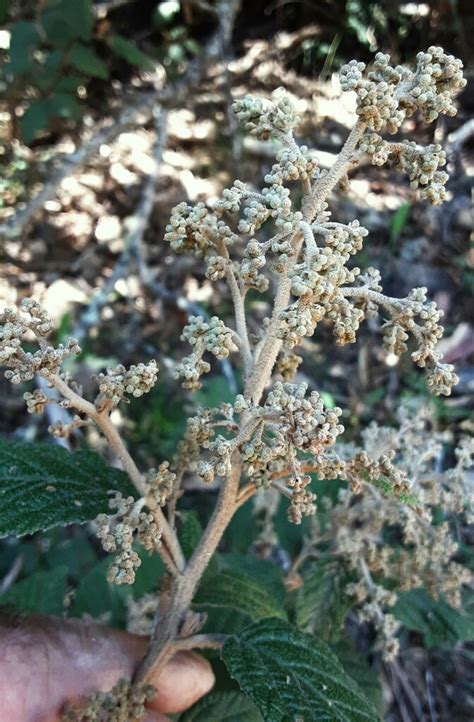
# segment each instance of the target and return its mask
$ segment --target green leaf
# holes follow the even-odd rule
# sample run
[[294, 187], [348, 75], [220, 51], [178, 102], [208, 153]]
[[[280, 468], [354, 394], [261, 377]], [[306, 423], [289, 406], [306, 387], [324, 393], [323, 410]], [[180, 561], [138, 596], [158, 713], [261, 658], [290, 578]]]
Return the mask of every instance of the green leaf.
[[86, 614], [93, 618], [108, 616], [108, 620], [112, 626], [124, 626], [126, 619], [126, 598], [131, 592], [130, 587], [117, 586], [108, 582], [106, 576], [111, 559], [105, 559], [94, 567], [91, 571], [82, 578], [76, 590], [71, 611], [71, 616], [80, 617]]
[[340, 565], [335, 561], [321, 559], [311, 567], [311, 571], [305, 576], [303, 586], [298, 592], [296, 600], [296, 619], [298, 626], [302, 628], [309, 633], [315, 634], [326, 642], [335, 642], [340, 637], [345, 617], [351, 605], [349, 599], [344, 593], [343, 587], [344, 579]]
[[244, 630], [239, 635], [228, 638], [223, 648], [222, 655], [232, 677], [236, 679], [242, 689], [257, 706], [266, 722], [293, 722], [296, 718], [308, 722], [375, 722], [380, 719], [374, 707], [366, 698], [357, 685], [345, 672], [337, 658], [325, 643], [307, 635], [286, 622], [276, 619], [265, 619]]
[[224, 568], [242, 572], [245, 573], [265, 587], [275, 601], [283, 606], [285, 601], [286, 595], [282, 570], [278, 567], [272, 561], [264, 559], [260, 559], [250, 554], [227, 553], [219, 556], [219, 561]]
[[236, 512], [230, 522], [225, 532], [224, 538], [229, 548], [233, 551], [241, 553], [246, 553], [259, 531], [259, 527], [256, 517], [252, 512], [252, 508], [250, 504], [244, 504]]
[[68, 55], [69, 64], [77, 70], [91, 77], [106, 79], [109, 77], [109, 71], [105, 62], [90, 48], [82, 44], [75, 44], [71, 49]]
[[70, 119], [76, 121], [81, 118], [81, 108], [74, 94], [62, 93], [57, 92], [49, 98], [49, 110], [51, 117]]
[[474, 619], [470, 616], [454, 609], [442, 601], [435, 601], [422, 589], [415, 589], [400, 594], [397, 602], [393, 609], [393, 613], [406, 628], [419, 632], [423, 635], [424, 642], [427, 647], [439, 646], [445, 644], [451, 644], [461, 641], [474, 641]]
[[145, 594], [156, 591], [161, 578], [166, 570], [164, 564], [158, 554], [148, 552], [142, 548], [135, 549], [141, 558], [141, 564], [135, 572], [135, 581], [131, 589], [135, 599], [138, 599]]
[[280, 605], [276, 603], [265, 587], [260, 584], [248, 574], [235, 570], [224, 570], [213, 577], [203, 582], [199, 588], [194, 600], [195, 604], [230, 608], [247, 615], [254, 621], [265, 617], [275, 617], [286, 618], [286, 614]]
[[72, 94], [75, 95], [79, 87], [87, 82], [87, 79], [84, 77], [74, 76], [64, 76], [59, 78], [55, 84], [54, 89], [56, 93]]
[[180, 536], [181, 545], [186, 559], [190, 558], [201, 537], [203, 529], [196, 512], [194, 511], [188, 511], [185, 515], [183, 524], [181, 529]]
[[9, 54], [10, 60], [7, 66], [7, 72], [16, 75], [31, 73], [34, 68], [32, 54], [39, 44], [39, 39], [38, 30], [35, 23], [20, 21], [13, 24], [11, 32]]
[[72, 453], [57, 445], [46, 445], [0, 439], [0, 537], [13, 534], [18, 536], [72, 523], [81, 523], [94, 519], [100, 512], [108, 513], [109, 490], [121, 491], [125, 496], [134, 495], [134, 490], [125, 473], [107, 465], [99, 455], [90, 451], [80, 451]]
[[390, 226], [390, 239], [392, 243], [396, 242], [403, 232], [409, 218], [412, 207], [410, 203], [403, 203], [396, 211], [391, 221]]
[[[97, 556], [88, 538], [84, 536], [76, 536], [72, 538], [62, 539], [55, 542], [54, 531], [49, 533], [46, 539], [51, 535], [53, 537], [48, 550], [44, 553], [42, 558], [51, 570], [61, 566], [67, 567], [69, 576], [77, 580], [81, 579], [97, 562]], [[55, 533], [59, 536], [62, 530], [58, 529]], [[41, 538], [45, 539], [46, 534]]]
[[225, 379], [221, 376], [217, 376], [204, 379], [202, 387], [194, 395], [194, 399], [197, 406], [207, 407], [212, 408], [217, 407], [222, 403], [229, 403], [233, 401], [234, 395], [229, 388], [229, 385]]
[[342, 664], [346, 672], [358, 685], [362, 690], [367, 698], [373, 703], [381, 715], [383, 714], [383, 691], [375, 668], [369, 664], [368, 659], [356, 650], [353, 640], [346, 633], [332, 649]]
[[183, 45], [178, 43], [171, 43], [168, 48], [167, 55], [171, 62], [178, 64], [182, 62], [185, 58], [185, 53]]
[[255, 706], [246, 696], [239, 692], [235, 691], [229, 691], [225, 692], [215, 692], [207, 696], [196, 704], [189, 710], [179, 716], [179, 722], [263, 722], [262, 718], [258, 710]]
[[41, 24], [48, 40], [53, 46], [64, 48], [72, 41], [78, 39], [86, 41], [91, 40], [94, 22], [91, 4], [91, 0], [55, 0], [47, 5], [41, 16]]
[[67, 567], [62, 566], [52, 570], [38, 572], [15, 584], [6, 592], [0, 596], [0, 604], [11, 606], [23, 613], [30, 613], [34, 612], [59, 616], [64, 613], [64, 598], [66, 594], [66, 583], [68, 571]]
[[248, 614], [241, 613], [230, 607], [223, 607], [203, 606], [202, 609], [207, 615], [203, 629], [203, 633], [213, 633], [229, 635], [237, 634], [250, 625], [253, 621]]
[[152, 70], [154, 66], [152, 58], [142, 52], [131, 42], [121, 35], [115, 34], [109, 36], [109, 44], [113, 52], [127, 62], [144, 69]]
[[47, 129], [50, 117], [49, 110], [49, 101], [45, 99], [41, 100], [33, 101], [25, 111], [20, 120], [20, 126], [22, 139], [26, 143], [32, 142], [40, 131]]

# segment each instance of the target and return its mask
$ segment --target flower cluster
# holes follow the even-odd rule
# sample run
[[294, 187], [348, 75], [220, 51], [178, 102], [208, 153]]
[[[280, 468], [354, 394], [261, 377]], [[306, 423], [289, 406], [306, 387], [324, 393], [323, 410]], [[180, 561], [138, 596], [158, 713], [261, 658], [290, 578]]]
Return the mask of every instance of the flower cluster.
[[272, 136], [285, 135], [289, 134], [298, 123], [299, 118], [289, 96], [280, 90], [275, 92], [273, 102], [252, 96], [247, 96], [234, 102], [233, 110], [238, 119], [242, 124], [246, 131], [260, 139], [267, 140]]
[[418, 110], [426, 122], [433, 122], [440, 114], [453, 115], [457, 112], [451, 99], [465, 86], [466, 82], [462, 75], [462, 62], [452, 56], [445, 53], [441, 47], [431, 46], [426, 53], [418, 53], [416, 66], [414, 70], [401, 66], [394, 67], [389, 64], [390, 56], [377, 52], [371, 71], [365, 76], [365, 63], [353, 61], [343, 66], [340, 75], [342, 89], [346, 91], [355, 91], [357, 95], [357, 112], [361, 122], [372, 130], [379, 131], [385, 128], [391, 133], [397, 133], [405, 117], [411, 116]]
[[[15, 384], [31, 380], [38, 373], [48, 378], [60, 373], [61, 366], [65, 359], [73, 355], [78, 355], [81, 351], [76, 339], [68, 339], [66, 345], [60, 344], [55, 348], [46, 344], [45, 337], [49, 335], [53, 328], [52, 322], [43, 308], [35, 301], [29, 299], [24, 301], [20, 312], [7, 308], [0, 315], [0, 364], [6, 366], [5, 377]], [[28, 332], [38, 339], [39, 348], [36, 352], [27, 351], [22, 347], [23, 339]]]
[[170, 472], [168, 462], [163, 462], [157, 470], [150, 470], [146, 477], [148, 491], [145, 498], [136, 501], [132, 496], [125, 498], [118, 492], [109, 502], [110, 509], [115, 510], [111, 515], [101, 514], [95, 519], [98, 528], [97, 535], [102, 541], [102, 545], [105, 551], [115, 554], [113, 561], [109, 568], [107, 577], [109, 582], [119, 584], [132, 584], [135, 579], [135, 571], [141, 564], [141, 560], [137, 552], [133, 548], [134, 541], [137, 540], [146, 551], [153, 551], [161, 542], [161, 531], [154, 512], [160, 507], [165, 505], [172, 492], [176, 475]]
[[446, 199], [446, 192], [445, 185], [448, 179], [448, 174], [437, 169], [446, 164], [446, 155], [439, 144], [431, 144], [425, 147], [420, 146], [412, 141], [406, 141], [395, 143], [386, 141], [376, 133], [365, 135], [360, 144], [360, 149], [372, 155], [372, 164], [380, 166], [387, 164], [391, 168], [405, 172], [410, 180], [410, 187], [415, 190], [419, 188], [421, 198], [428, 200], [434, 205], [442, 204]]
[[109, 692], [97, 692], [88, 697], [85, 704], [77, 708], [68, 704], [61, 717], [61, 722], [129, 722], [134, 719], [138, 722], [144, 718], [147, 711], [145, 705], [156, 695], [156, 690], [150, 685], [135, 685], [124, 679], [120, 679]]
[[215, 214], [209, 211], [204, 203], [198, 203], [194, 208], [183, 202], [173, 208], [170, 223], [166, 226], [165, 240], [169, 241], [174, 251], [180, 253], [192, 251], [198, 258], [203, 258], [209, 249], [217, 247], [223, 243], [229, 246], [236, 241], [237, 237], [225, 223], [217, 218]]
[[190, 343], [195, 349], [193, 353], [183, 359], [175, 371], [175, 378], [183, 378], [182, 387], [193, 390], [200, 388], [201, 384], [199, 380], [201, 375], [210, 371], [210, 364], [202, 360], [203, 354], [207, 351], [219, 359], [227, 358], [231, 352], [237, 351], [238, 347], [235, 342], [232, 330], [226, 327], [224, 323], [218, 317], [214, 316], [207, 321], [201, 316], [190, 316], [188, 324], [184, 327], [181, 339]]
[[128, 370], [121, 364], [112, 369], [107, 369], [106, 373], [99, 374], [97, 378], [98, 381], [100, 394], [106, 399], [110, 401], [110, 405], [114, 407], [121, 401], [126, 400], [126, 394], [137, 398], [150, 391], [156, 383], [158, 372], [156, 361], [152, 360], [148, 364], [142, 363], [130, 366]]
[[[371, 621], [377, 633], [378, 646], [389, 661], [398, 653], [399, 643], [396, 635], [400, 626], [390, 611], [403, 591], [424, 587], [434, 599], [442, 598], [455, 608], [461, 607], [463, 586], [472, 583], [472, 572], [455, 559], [459, 549], [448, 521], [453, 514], [466, 514], [468, 519], [474, 502], [474, 493], [466, 482], [466, 469], [474, 467], [474, 444], [471, 439], [462, 439], [456, 451], [457, 465], [441, 474], [434, 472], [444, 439], [443, 435], [434, 433], [430, 427], [430, 409], [415, 410], [403, 408], [399, 412], [399, 425], [395, 428], [378, 427], [374, 422], [363, 433], [364, 448], [358, 451], [347, 448], [348, 459], [343, 458], [344, 448], [337, 458], [322, 457], [314, 463], [318, 478], [359, 479], [358, 483], [340, 491], [337, 501], [323, 500], [330, 517], [331, 539], [327, 538], [323, 529], [316, 532], [313, 542], [326, 548], [327, 543], [354, 579], [346, 585], [345, 591], [356, 603], [361, 620]], [[446, 520], [442, 523], [432, 524], [431, 509], [443, 509]], [[395, 546], [387, 542], [388, 529], [397, 530]]]

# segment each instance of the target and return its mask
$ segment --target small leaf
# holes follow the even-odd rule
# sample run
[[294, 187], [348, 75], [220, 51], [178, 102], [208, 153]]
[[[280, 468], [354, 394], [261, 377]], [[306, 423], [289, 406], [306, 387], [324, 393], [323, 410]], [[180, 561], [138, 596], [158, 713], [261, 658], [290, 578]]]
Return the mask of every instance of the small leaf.
[[232, 677], [236, 679], [242, 689], [257, 706], [266, 722], [292, 722], [297, 718], [306, 722], [375, 722], [380, 719], [374, 707], [366, 698], [356, 684], [345, 672], [339, 661], [326, 644], [302, 632], [286, 622], [276, 619], [265, 619], [249, 627], [238, 635], [228, 638], [221, 653]]
[[344, 579], [340, 565], [336, 562], [323, 559], [314, 564], [309, 573], [305, 576], [303, 586], [298, 592], [296, 602], [296, 619], [298, 626], [302, 628], [309, 633], [315, 634], [326, 642], [335, 642], [340, 636], [342, 630], [344, 619], [351, 606], [350, 599], [344, 594], [343, 585]]
[[44, 10], [41, 16], [41, 25], [49, 42], [55, 47], [66, 48], [72, 40], [80, 39], [86, 41], [91, 40], [94, 22], [90, 0], [56, 0], [55, 4], [49, 3]]
[[39, 41], [38, 29], [35, 23], [20, 21], [13, 24], [12, 27], [9, 52], [10, 60], [7, 66], [7, 72], [16, 75], [25, 74], [31, 72], [34, 68], [32, 55], [34, 50], [38, 47]]
[[406, 628], [419, 632], [423, 635], [424, 642], [427, 647], [439, 646], [448, 643], [452, 644], [461, 641], [474, 641], [474, 619], [469, 615], [462, 613], [451, 607], [441, 600], [437, 601], [433, 599], [422, 589], [415, 589], [400, 594], [397, 602], [393, 609], [393, 613]]
[[49, 112], [52, 118], [62, 118], [74, 120], [76, 121], [80, 119], [81, 115], [81, 109], [75, 95], [68, 93], [61, 93], [57, 92], [49, 98]]
[[70, 614], [75, 617], [80, 617], [86, 614], [94, 619], [107, 616], [111, 626], [124, 626], [126, 619], [126, 598], [131, 592], [130, 587], [118, 586], [107, 581], [106, 575], [111, 559], [105, 559], [94, 567], [91, 571], [82, 578], [76, 590]]
[[202, 535], [202, 526], [195, 511], [188, 511], [185, 515], [184, 521], [180, 533], [180, 539], [184, 555], [188, 559], [190, 558]]
[[275, 601], [279, 604], [283, 605], [285, 601], [286, 595], [282, 570], [271, 561], [266, 559], [260, 559], [250, 554], [245, 554], [228, 553], [220, 556], [219, 560], [224, 568], [245, 573], [265, 587]]
[[49, 103], [47, 99], [43, 100], [33, 101], [25, 111], [20, 120], [20, 125], [22, 140], [26, 143], [32, 142], [40, 131], [47, 129], [50, 117], [49, 110]]
[[253, 621], [266, 617], [275, 617], [286, 618], [286, 614], [280, 605], [272, 598], [267, 589], [246, 573], [235, 570], [224, 570], [208, 580], [205, 579], [199, 588], [194, 601], [198, 605], [207, 605], [215, 607], [227, 607], [249, 616]]
[[258, 710], [252, 702], [243, 694], [237, 691], [225, 691], [223, 692], [215, 692], [207, 696], [196, 704], [189, 710], [179, 716], [179, 722], [263, 722], [262, 718]]
[[109, 490], [121, 491], [125, 496], [134, 495], [134, 490], [125, 473], [107, 465], [99, 455], [90, 451], [80, 451], [72, 453], [57, 445], [38, 444], [0, 439], [0, 537], [13, 534], [18, 536], [72, 523], [83, 523], [94, 518], [100, 513], [108, 513]]
[[391, 221], [390, 226], [390, 239], [392, 243], [396, 242], [403, 232], [409, 218], [412, 207], [410, 203], [403, 203], [396, 211]]
[[67, 566], [60, 566], [53, 570], [38, 572], [13, 585], [9, 590], [0, 596], [0, 604], [10, 606], [23, 613], [39, 613], [60, 616], [64, 611], [64, 598], [66, 594], [66, 583], [68, 572]]
[[109, 36], [109, 44], [113, 52], [127, 62], [131, 64], [147, 70], [152, 70], [154, 66], [152, 58], [139, 50], [131, 41], [120, 35], [116, 34]]
[[105, 62], [90, 48], [78, 43], [72, 47], [68, 55], [68, 60], [70, 65], [77, 70], [91, 77], [106, 79], [109, 77], [109, 71]]

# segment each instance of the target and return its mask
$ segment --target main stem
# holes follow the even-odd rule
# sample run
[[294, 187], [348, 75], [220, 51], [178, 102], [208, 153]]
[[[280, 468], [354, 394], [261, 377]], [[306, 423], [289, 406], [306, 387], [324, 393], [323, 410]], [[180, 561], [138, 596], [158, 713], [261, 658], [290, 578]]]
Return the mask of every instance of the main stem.
[[[183, 570], [173, 577], [166, 603], [162, 605], [148, 653], [137, 670], [134, 679], [135, 683], [143, 683], [152, 675], [156, 676], [180, 645], [180, 633], [198, 584], [232, 517], [242, 502], [239, 496], [239, 487], [242, 465], [240, 452], [237, 447], [232, 454], [231, 473], [222, 483], [214, 511], [199, 543]], [[285, 271], [281, 276], [274, 303], [272, 315], [262, 347], [246, 382], [244, 395], [256, 404], [260, 401], [263, 391], [270, 379], [282, 342], [277, 336], [280, 314], [289, 304], [291, 289], [291, 271], [298, 261], [304, 238], [303, 231], [297, 230], [292, 239], [293, 254]], [[314, 218], [319, 204], [323, 203], [343, 174], [347, 171], [354, 151], [367, 126], [358, 122], [347, 139], [337, 160], [329, 172], [312, 189], [306, 188], [302, 205], [304, 224], [310, 224]], [[242, 296], [230, 264], [227, 276], [232, 293], [236, 314], [236, 325], [244, 345], [244, 356], [247, 371], [250, 362], [248, 340]], [[242, 418], [241, 430], [248, 419]]]

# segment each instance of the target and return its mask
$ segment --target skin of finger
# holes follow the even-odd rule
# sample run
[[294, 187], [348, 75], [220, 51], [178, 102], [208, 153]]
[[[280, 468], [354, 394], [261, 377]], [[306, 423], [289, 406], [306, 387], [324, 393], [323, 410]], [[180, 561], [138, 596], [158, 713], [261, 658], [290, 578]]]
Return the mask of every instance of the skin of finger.
[[[0, 623], [0, 642], [3, 652], [0, 658], [0, 719], [12, 722], [59, 722], [58, 712], [66, 702], [78, 702], [95, 690], [108, 691], [121, 677], [130, 678], [140, 659], [144, 656], [148, 643], [146, 638], [78, 620], [56, 620], [39, 616], [23, 620], [12, 628]], [[182, 652], [174, 657], [156, 680], [152, 678], [151, 683], [161, 688], [149, 707], [156, 713], [181, 711], [191, 705], [212, 687], [214, 680], [210, 666], [207, 661], [192, 653]]]
[[148, 711], [145, 716], [141, 722], [170, 722], [170, 718], [157, 712], [149, 711]]
[[199, 699], [211, 690], [215, 681], [211, 666], [207, 660], [194, 652], [178, 652], [169, 662], [158, 677], [150, 679], [150, 683], [157, 688], [157, 694], [151, 704], [153, 708], [161, 712], [173, 713], [180, 712], [191, 706]]

